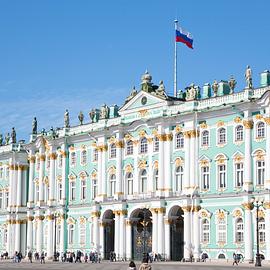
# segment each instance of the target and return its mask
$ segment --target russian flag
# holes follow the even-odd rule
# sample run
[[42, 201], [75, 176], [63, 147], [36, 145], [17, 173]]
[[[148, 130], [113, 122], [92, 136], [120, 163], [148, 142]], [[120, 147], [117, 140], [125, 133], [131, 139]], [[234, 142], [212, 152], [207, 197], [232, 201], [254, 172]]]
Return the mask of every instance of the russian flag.
[[181, 42], [185, 44], [190, 48], [193, 49], [193, 39], [192, 35], [188, 32], [184, 31], [183, 29], [179, 27], [180, 28], [176, 29], [176, 42]]

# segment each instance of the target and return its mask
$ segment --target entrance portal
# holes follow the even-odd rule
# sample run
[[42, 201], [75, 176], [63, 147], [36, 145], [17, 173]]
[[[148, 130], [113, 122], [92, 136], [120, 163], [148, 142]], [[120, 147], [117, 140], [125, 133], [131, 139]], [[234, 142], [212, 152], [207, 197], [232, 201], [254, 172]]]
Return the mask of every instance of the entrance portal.
[[178, 206], [174, 206], [170, 211], [169, 215], [170, 223], [170, 249], [171, 253], [170, 256], [171, 260], [176, 261], [181, 261], [183, 257], [184, 253], [184, 220], [183, 216], [184, 214], [182, 209]]
[[114, 244], [115, 226], [115, 220], [114, 222], [115, 215], [114, 215], [112, 210], [107, 210], [104, 214], [103, 220], [102, 221], [104, 225], [104, 259], [110, 260], [110, 252], [114, 251]]

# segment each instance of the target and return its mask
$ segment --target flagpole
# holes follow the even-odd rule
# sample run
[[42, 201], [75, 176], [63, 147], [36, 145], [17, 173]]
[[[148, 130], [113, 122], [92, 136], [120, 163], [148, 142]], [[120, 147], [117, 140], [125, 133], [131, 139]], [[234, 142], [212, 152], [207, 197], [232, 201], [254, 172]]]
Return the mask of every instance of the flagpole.
[[[174, 97], [178, 96], [177, 95], [177, 47], [176, 36], [176, 32], [174, 38], [175, 38], [174, 58]], [[175, 26], [175, 33], [177, 29], [178, 24], [178, 20], [174, 20]]]

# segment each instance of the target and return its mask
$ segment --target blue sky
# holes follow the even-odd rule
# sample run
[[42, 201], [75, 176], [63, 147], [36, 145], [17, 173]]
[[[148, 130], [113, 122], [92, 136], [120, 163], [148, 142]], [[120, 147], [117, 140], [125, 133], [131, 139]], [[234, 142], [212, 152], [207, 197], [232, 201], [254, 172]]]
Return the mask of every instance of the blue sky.
[[38, 118], [38, 129], [63, 126], [63, 116], [65, 109], [69, 109], [73, 125], [78, 124], [77, 115], [81, 109], [86, 115], [91, 108], [98, 107], [103, 103], [121, 105], [133, 86], [139, 88], [140, 78], [147, 68], [152, 75], [155, 83], [163, 79], [168, 93], [173, 93], [174, 18], [178, 18], [183, 27], [194, 35], [194, 51], [181, 44], [178, 45], [179, 58], [178, 87], [183, 89], [192, 82], [200, 86], [215, 79], [226, 80], [233, 74], [238, 82], [237, 86], [238, 90], [244, 87], [244, 71], [247, 64], [252, 66], [255, 87], [259, 85], [259, 72], [270, 68], [269, 54], [270, 34], [270, 26], [269, 19], [270, 1], [266, 0], [255, 1], [239, 0], [206, 0], [202, 1], [194, 0], [138, 0], [134, 1], [118, 0], [113, 1], [83, 0], [18, 0], [0, 1], [0, 116], [1, 122], [0, 133], [6, 133], [15, 125], [19, 139], [27, 139], [31, 130], [31, 123], [34, 116]]

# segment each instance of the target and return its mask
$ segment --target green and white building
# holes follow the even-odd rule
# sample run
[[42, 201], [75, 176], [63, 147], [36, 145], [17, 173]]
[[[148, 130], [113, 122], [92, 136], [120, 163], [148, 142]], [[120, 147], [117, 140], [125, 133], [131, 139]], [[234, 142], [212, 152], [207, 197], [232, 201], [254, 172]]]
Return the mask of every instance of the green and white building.
[[254, 199], [265, 200], [259, 210], [259, 229], [260, 249], [266, 260], [270, 260], [270, 74], [267, 70], [261, 74], [261, 84], [259, 88], [248, 87], [240, 91], [234, 91], [234, 84], [224, 81], [212, 86], [205, 84], [202, 89], [194, 85], [187, 87], [185, 93], [179, 92], [177, 97], [168, 97], [162, 81], [159, 85], [153, 85], [151, 75], [147, 72], [142, 76], [140, 91], [133, 90], [122, 107], [113, 106], [91, 111], [88, 123], [70, 127], [66, 117], [65, 128], [31, 135], [29, 143], [13, 143], [0, 146], [0, 252], [8, 251], [10, 255], [17, 251], [45, 251], [48, 258], [52, 258], [55, 249], [60, 252], [80, 250], [86, 252], [97, 250], [103, 258], [108, 258], [110, 250], [115, 252], [118, 259], [141, 258], [143, 250], [160, 254], [168, 260], [189, 259], [191, 255], [198, 260], [204, 252], [212, 259], [231, 258], [234, 252], [243, 254], [246, 261], [254, 260], [256, 250], [256, 212], [253, 206]]

